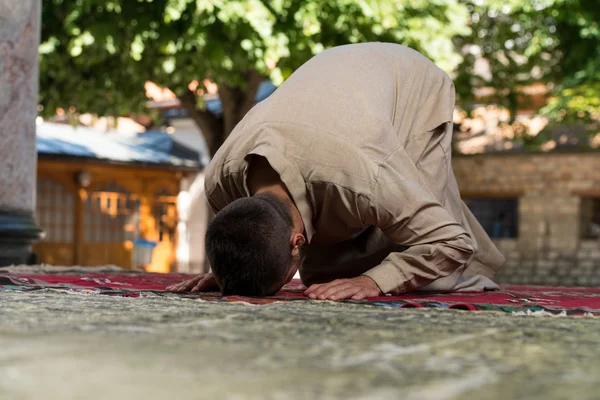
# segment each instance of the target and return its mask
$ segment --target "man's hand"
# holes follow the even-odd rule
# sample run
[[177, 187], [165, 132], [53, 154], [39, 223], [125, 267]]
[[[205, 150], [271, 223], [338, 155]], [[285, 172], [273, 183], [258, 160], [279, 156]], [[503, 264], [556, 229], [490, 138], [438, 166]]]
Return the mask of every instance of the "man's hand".
[[184, 281], [167, 287], [165, 291], [180, 292], [184, 292], [188, 291], [193, 292], [198, 292], [203, 291], [209, 289], [218, 289], [218, 286], [213, 274], [211, 272], [206, 274], [201, 274], [189, 280]]
[[353, 300], [360, 300], [369, 297], [374, 297], [380, 295], [381, 291], [375, 282], [370, 278], [366, 276], [359, 276], [359, 277], [348, 279], [340, 279], [324, 284], [312, 284], [303, 294], [311, 299], [330, 300], [340, 300], [350, 298]]

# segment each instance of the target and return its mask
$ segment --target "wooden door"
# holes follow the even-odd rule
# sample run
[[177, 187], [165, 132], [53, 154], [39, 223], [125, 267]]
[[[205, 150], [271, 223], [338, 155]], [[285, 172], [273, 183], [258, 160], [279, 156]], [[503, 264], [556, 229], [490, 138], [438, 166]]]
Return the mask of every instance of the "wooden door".
[[91, 190], [85, 200], [84, 213], [82, 256], [83, 264], [90, 266], [106, 265], [110, 264], [129, 269], [132, 269], [132, 258], [133, 240], [139, 236], [140, 201], [138, 196], [129, 192], [115, 183]]
[[175, 270], [177, 226], [178, 222], [177, 207], [177, 197], [174, 193], [164, 190], [155, 195], [153, 211], [157, 232], [157, 244], [153, 252], [151, 264], [146, 269], [151, 272], [170, 272]]
[[44, 232], [43, 238], [33, 246], [33, 252], [38, 255], [40, 263], [62, 266], [69, 266], [74, 264], [74, 235], [75, 207], [76, 195], [70, 188], [48, 177], [40, 177], [37, 182], [37, 197], [36, 216], [37, 222]]

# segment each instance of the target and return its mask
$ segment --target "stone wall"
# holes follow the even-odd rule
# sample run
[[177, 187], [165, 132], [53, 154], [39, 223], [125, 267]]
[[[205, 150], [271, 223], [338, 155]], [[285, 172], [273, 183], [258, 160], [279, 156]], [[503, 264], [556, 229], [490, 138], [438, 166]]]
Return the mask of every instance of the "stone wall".
[[500, 198], [515, 197], [519, 199], [518, 237], [514, 239], [500, 239], [495, 242], [508, 260], [497, 276], [499, 282], [519, 284], [577, 285], [590, 286], [600, 285], [600, 239], [582, 239], [581, 214], [588, 212], [582, 208], [582, 198], [600, 198], [600, 152], [587, 152], [582, 153], [504, 154], [491, 154], [471, 156], [456, 156], [453, 162], [454, 170], [463, 198]]

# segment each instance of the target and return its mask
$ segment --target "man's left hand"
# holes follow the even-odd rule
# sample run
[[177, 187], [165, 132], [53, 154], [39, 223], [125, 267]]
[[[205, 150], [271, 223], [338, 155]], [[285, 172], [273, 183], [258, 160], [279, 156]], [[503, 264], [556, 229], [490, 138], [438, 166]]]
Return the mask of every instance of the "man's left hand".
[[369, 297], [374, 297], [380, 295], [381, 291], [375, 282], [370, 278], [364, 275], [355, 278], [347, 279], [339, 279], [328, 283], [311, 285], [303, 294], [311, 299], [328, 300], [339, 300], [351, 298], [353, 300], [360, 300]]

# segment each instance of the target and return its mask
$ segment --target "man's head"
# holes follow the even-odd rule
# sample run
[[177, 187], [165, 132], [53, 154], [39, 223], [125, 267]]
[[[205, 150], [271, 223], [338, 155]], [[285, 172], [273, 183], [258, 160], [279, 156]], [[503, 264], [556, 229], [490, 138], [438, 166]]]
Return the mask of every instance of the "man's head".
[[294, 230], [290, 207], [275, 196], [259, 195], [236, 200], [221, 210], [209, 224], [206, 235], [206, 251], [214, 275], [223, 293], [254, 296], [263, 296], [273, 294], [292, 278], [301, 263], [301, 247], [304, 242], [304, 235]]

